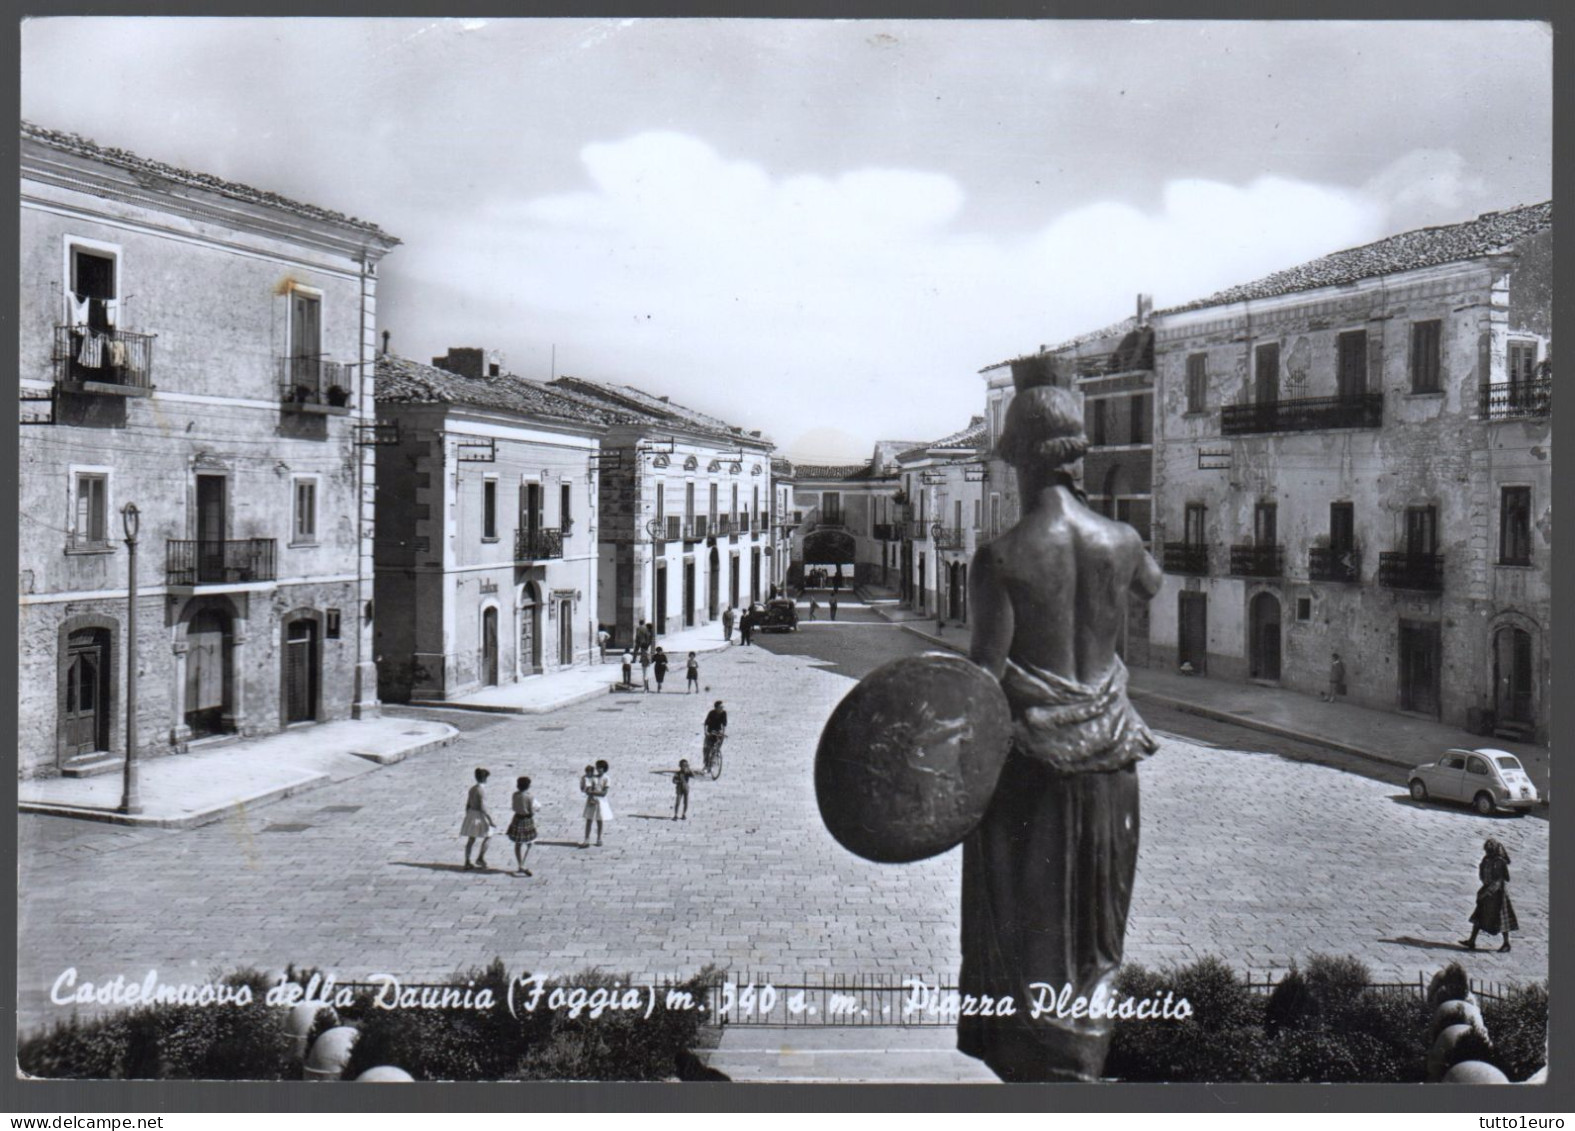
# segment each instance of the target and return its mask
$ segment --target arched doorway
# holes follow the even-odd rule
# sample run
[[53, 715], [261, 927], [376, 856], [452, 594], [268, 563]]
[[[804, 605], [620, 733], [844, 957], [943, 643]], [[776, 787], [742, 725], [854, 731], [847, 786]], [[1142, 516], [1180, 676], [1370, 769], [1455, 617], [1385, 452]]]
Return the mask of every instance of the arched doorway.
[[541, 671], [540, 654], [540, 626], [541, 604], [537, 598], [534, 584], [526, 584], [521, 587], [518, 600], [519, 626], [517, 665], [520, 677], [529, 676]]
[[60, 724], [60, 760], [109, 749], [111, 716], [110, 707], [110, 682], [111, 674], [110, 631], [105, 628], [88, 628], [71, 632], [67, 640], [64, 681], [64, 704]]
[[232, 649], [233, 644], [232, 617], [222, 609], [210, 607], [199, 610], [191, 619], [186, 629], [186, 674], [184, 719], [193, 739], [226, 732], [230, 727], [226, 718], [232, 714], [233, 692]]
[[285, 627], [283, 669], [284, 691], [284, 718], [286, 724], [310, 721], [317, 719], [321, 667], [318, 625], [314, 618], [302, 617], [288, 622]]
[[498, 619], [496, 606], [490, 606], [483, 610], [481, 621], [481, 681], [486, 686], [496, 686], [498, 682]]
[[957, 560], [948, 566], [948, 618], [954, 621], [961, 622], [966, 619], [966, 564]]
[[1495, 721], [1498, 725], [1531, 726], [1535, 720], [1533, 697], [1533, 640], [1530, 633], [1520, 628], [1505, 625], [1496, 632], [1494, 640]]
[[713, 546], [710, 551], [708, 562], [708, 616], [710, 620], [716, 620], [720, 612], [720, 556], [717, 548]]
[[1281, 677], [1281, 638], [1280, 603], [1276, 596], [1268, 592], [1261, 592], [1252, 599], [1249, 614], [1249, 676], [1254, 679], [1277, 680]]

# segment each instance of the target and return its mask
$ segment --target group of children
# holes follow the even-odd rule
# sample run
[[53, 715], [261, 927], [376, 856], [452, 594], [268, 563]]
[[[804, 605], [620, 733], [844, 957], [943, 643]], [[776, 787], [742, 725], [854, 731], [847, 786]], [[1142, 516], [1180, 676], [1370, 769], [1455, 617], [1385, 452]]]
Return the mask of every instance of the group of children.
[[[658, 645], [652, 652], [641, 648], [635, 652], [625, 651], [621, 657], [623, 687], [633, 688], [633, 665], [638, 662], [641, 669], [642, 690], [650, 692], [650, 673], [654, 666], [657, 692], [661, 692], [669, 667], [669, 657]], [[686, 667], [686, 692], [700, 693], [699, 668], [696, 652], [690, 651], [687, 656]]]
[[[459, 835], [466, 838], [464, 870], [487, 870], [486, 850], [496, 824], [485, 804], [484, 787], [490, 776], [490, 770], [478, 767], [474, 772], [475, 782], [468, 792], [465, 814]], [[593, 826], [596, 834], [595, 846], [602, 846], [604, 824], [615, 818], [607, 796], [610, 790], [608, 761], [599, 759], [594, 765], [586, 765], [579, 783], [580, 791], [586, 798], [583, 810], [584, 832], [580, 848], [590, 847]], [[535, 822], [536, 803], [530, 791], [531, 777], [519, 776], [511, 800], [512, 818], [504, 833], [514, 845], [517, 874], [529, 877], [534, 875], [526, 866], [526, 860], [538, 834]], [[676, 792], [672, 820], [686, 819], [689, 796], [689, 779], [699, 775], [690, 769], [687, 759], [680, 759], [678, 771], [671, 773]], [[471, 857], [479, 840], [480, 848], [474, 864]]]

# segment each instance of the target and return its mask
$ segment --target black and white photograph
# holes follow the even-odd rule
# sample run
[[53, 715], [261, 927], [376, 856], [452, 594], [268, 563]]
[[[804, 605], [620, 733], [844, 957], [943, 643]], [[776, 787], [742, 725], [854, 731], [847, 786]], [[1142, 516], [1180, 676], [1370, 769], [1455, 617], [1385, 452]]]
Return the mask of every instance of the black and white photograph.
[[[16, 1085], [46, 1081], [633, 1082], [755, 1085], [1067, 1085], [1026, 1101], [1068, 1107], [1131, 1084], [1408, 1084], [1424, 1106], [1448, 1084], [1545, 1085], [1549, 1072], [1553, 604], [1554, 26], [1534, 19], [1290, 20], [237, 17], [72, 14], [20, 24]], [[1494, 1108], [1545, 1110], [1552, 1087]]]

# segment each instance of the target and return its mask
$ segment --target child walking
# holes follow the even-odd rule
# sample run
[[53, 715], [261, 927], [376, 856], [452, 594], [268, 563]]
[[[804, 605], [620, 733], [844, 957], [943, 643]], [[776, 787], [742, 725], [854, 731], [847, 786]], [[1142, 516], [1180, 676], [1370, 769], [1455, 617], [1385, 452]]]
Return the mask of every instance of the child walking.
[[654, 653], [653, 662], [658, 694], [662, 691], [669, 665], [668, 656], [661, 647], [657, 647]]
[[531, 846], [538, 835], [534, 819], [534, 800], [530, 792], [531, 780], [527, 775], [516, 779], [517, 790], [512, 796], [513, 816], [505, 834], [514, 845], [518, 873], [530, 878], [534, 874], [524, 865]]
[[686, 665], [686, 694], [690, 692], [699, 693], [700, 689], [699, 682], [699, 667], [696, 653], [692, 651], [688, 653]]
[[[475, 783], [468, 792], [465, 815], [459, 835], [467, 838], [465, 849], [464, 870], [487, 869], [486, 856], [487, 842], [495, 823], [485, 806], [484, 786], [490, 775], [487, 769], [478, 767], [474, 772]], [[474, 866], [471, 861], [471, 855], [478, 839], [482, 844]]]
[[673, 820], [687, 819], [687, 808], [689, 800], [689, 778], [696, 776], [690, 768], [687, 759], [681, 759], [678, 770], [674, 773], [673, 778], [676, 792], [674, 805]]
[[622, 678], [622, 683], [625, 688], [632, 688], [632, 667], [634, 658], [631, 652], [625, 650], [622, 654], [621, 658]]
[[596, 780], [596, 789], [595, 793], [598, 811], [596, 846], [602, 846], [602, 824], [614, 820], [614, 813], [606, 797], [610, 789], [609, 774], [609, 762], [599, 759], [595, 764]]

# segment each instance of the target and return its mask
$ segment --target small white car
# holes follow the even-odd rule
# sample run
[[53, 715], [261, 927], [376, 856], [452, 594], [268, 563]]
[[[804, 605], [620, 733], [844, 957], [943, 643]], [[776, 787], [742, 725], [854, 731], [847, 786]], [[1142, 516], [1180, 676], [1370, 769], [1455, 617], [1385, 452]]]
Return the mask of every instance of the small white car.
[[1474, 750], [1450, 749], [1436, 762], [1418, 766], [1410, 772], [1408, 784], [1411, 797], [1418, 802], [1433, 799], [1470, 803], [1479, 814], [1490, 815], [1500, 808], [1526, 810], [1538, 805], [1539, 797], [1535, 787], [1518, 758], [1503, 750], [1484, 748]]

